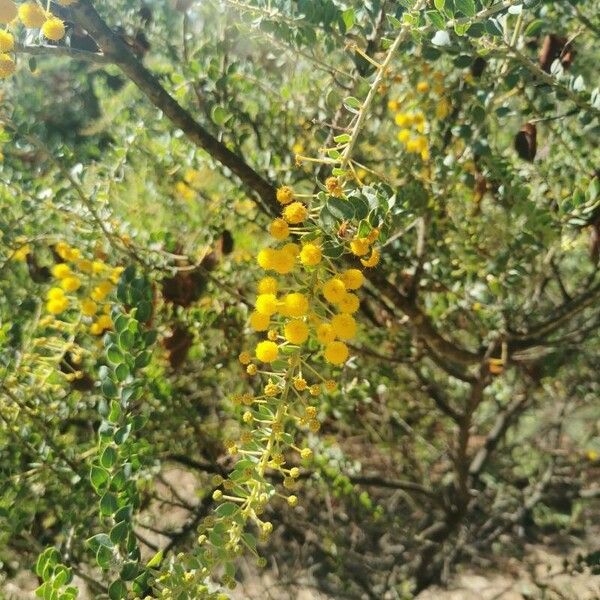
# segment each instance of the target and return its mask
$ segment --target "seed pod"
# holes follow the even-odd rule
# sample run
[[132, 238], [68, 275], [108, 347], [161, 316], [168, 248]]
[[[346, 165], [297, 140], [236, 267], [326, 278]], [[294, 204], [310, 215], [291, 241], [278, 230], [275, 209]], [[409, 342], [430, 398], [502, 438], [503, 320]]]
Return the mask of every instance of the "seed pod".
[[533, 162], [537, 151], [537, 129], [535, 124], [528, 122], [523, 125], [515, 137], [514, 142], [514, 146], [517, 153], [521, 159]]
[[571, 44], [567, 44], [567, 38], [553, 34], [549, 34], [544, 39], [539, 55], [539, 63], [541, 68], [546, 72], [550, 72], [552, 63], [558, 58], [565, 69], [569, 68], [574, 59], [575, 52]]
[[183, 323], [175, 323], [171, 329], [170, 334], [162, 340], [162, 344], [167, 353], [167, 358], [171, 367], [176, 370], [182, 365], [186, 358], [193, 341], [193, 336]]
[[470, 66], [470, 70], [473, 77], [478, 78], [482, 75], [487, 65], [486, 60], [481, 57], [477, 57]]
[[597, 265], [600, 258], [600, 223], [595, 223], [590, 226], [589, 247], [589, 251], [590, 259], [593, 265]]

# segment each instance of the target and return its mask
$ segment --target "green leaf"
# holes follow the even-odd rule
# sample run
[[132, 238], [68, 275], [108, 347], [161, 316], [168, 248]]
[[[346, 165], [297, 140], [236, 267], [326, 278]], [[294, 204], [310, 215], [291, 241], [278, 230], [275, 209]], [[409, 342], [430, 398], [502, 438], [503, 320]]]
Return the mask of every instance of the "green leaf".
[[355, 97], [351, 96], [344, 98], [344, 105], [348, 108], [359, 110], [362, 106], [362, 103]]
[[95, 465], [91, 467], [90, 474], [90, 479], [92, 484], [96, 490], [98, 492], [104, 488], [107, 483], [109, 479], [109, 474], [107, 470], [101, 467]]
[[229, 516], [236, 512], [239, 508], [239, 506], [232, 502], [225, 502], [217, 507], [214, 512], [219, 516], [224, 517]]
[[162, 550], [158, 552], [146, 563], [146, 568], [154, 568], [160, 566], [161, 563], [163, 558], [163, 552]]
[[109, 598], [112, 600], [121, 600], [127, 597], [127, 589], [125, 584], [120, 580], [116, 580], [110, 584], [108, 591]]
[[525, 30], [524, 35], [527, 36], [534, 36], [541, 30], [544, 25], [544, 21], [540, 19], [536, 19], [529, 24]]
[[106, 354], [109, 361], [114, 364], [117, 365], [123, 362], [124, 358], [122, 353], [118, 347], [114, 344], [112, 344], [106, 349]]
[[345, 219], [352, 219], [354, 216], [354, 208], [352, 204], [347, 200], [336, 198], [330, 198], [327, 203], [327, 207], [331, 214], [335, 217], [342, 220]]
[[435, 27], [440, 30], [443, 30], [445, 26], [445, 20], [442, 16], [438, 11], [431, 10], [426, 12], [426, 16]]
[[219, 105], [215, 105], [211, 111], [211, 118], [216, 125], [222, 126], [230, 119], [232, 115], [223, 107]]
[[116, 546], [125, 540], [129, 531], [129, 524], [125, 521], [121, 521], [114, 526], [111, 530], [109, 536], [111, 540]]
[[345, 28], [345, 32], [349, 31], [353, 26], [355, 22], [356, 17], [355, 16], [355, 12], [353, 8], [350, 8], [342, 12], [342, 19]]
[[346, 143], [350, 141], [352, 137], [348, 134], [342, 134], [334, 137], [334, 141], [337, 143]]
[[104, 450], [101, 456], [100, 461], [101, 465], [107, 469], [111, 468], [115, 464], [117, 457], [117, 451], [113, 447], [109, 446], [104, 449]]
[[466, 16], [469, 17], [473, 17], [476, 13], [476, 9], [474, 0], [454, 0], [455, 8]]
[[118, 507], [117, 499], [115, 495], [107, 491], [101, 498], [100, 503], [100, 510], [103, 515], [108, 516], [114, 514]]
[[123, 382], [124, 381], [128, 378], [130, 374], [129, 369], [126, 364], [122, 363], [118, 365], [117, 365], [115, 369], [115, 374], [119, 382]]
[[445, 0], [434, 0], [434, 5], [437, 10], [441, 12], [444, 10], [445, 2]]

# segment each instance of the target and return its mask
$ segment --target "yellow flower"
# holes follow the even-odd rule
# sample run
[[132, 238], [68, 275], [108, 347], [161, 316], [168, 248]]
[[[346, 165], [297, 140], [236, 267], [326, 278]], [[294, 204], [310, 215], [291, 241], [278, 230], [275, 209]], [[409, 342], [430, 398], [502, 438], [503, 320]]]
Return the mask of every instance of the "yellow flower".
[[61, 285], [66, 292], [72, 292], [77, 290], [81, 285], [80, 279], [76, 276], [69, 276], [61, 279]]
[[14, 60], [9, 55], [4, 53], [0, 53], [0, 78], [6, 78], [13, 74], [15, 70], [16, 66]]
[[251, 327], [256, 331], [265, 331], [269, 328], [270, 318], [269, 316], [255, 311], [250, 315], [249, 322]]
[[53, 276], [59, 279], [63, 279], [71, 275], [71, 270], [69, 266], [65, 263], [59, 263], [53, 266], [52, 271]]
[[255, 305], [258, 313], [268, 316], [270, 316], [276, 313], [278, 309], [278, 302], [276, 296], [273, 294], [260, 294], [257, 298]]
[[298, 391], [302, 391], [306, 389], [307, 387], [307, 382], [304, 378], [297, 376], [298, 377], [294, 377], [293, 382], [294, 388]]
[[267, 340], [258, 343], [255, 349], [255, 354], [257, 359], [263, 362], [272, 362], [276, 360], [278, 356], [278, 347], [276, 343]]
[[377, 249], [373, 249], [371, 255], [368, 259], [361, 259], [361, 262], [364, 267], [374, 267], [379, 263], [380, 257], [380, 253]]
[[402, 129], [397, 133], [397, 138], [401, 143], [406, 144], [410, 138], [412, 132], [408, 129]]
[[107, 295], [111, 292], [113, 288], [113, 284], [109, 281], [101, 281], [98, 285], [94, 287], [90, 296], [95, 301], [99, 302], [105, 299]]
[[81, 259], [76, 262], [77, 269], [78, 268], [81, 272], [86, 273], [92, 273], [93, 269], [93, 267], [92, 262], [86, 259]]
[[288, 322], [284, 327], [284, 335], [287, 341], [293, 344], [297, 344], [298, 345], [304, 343], [308, 339], [309, 333], [309, 329], [305, 322], [298, 319], [295, 319]]
[[92, 262], [92, 272], [96, 274], [102, 273], [107, 267], [106, 266], [102, 261], [97, 260]]
[[398, 101], [393, 99], [391, 100], [389, 100], [387, 105], [389, 110], [394, 111], [394, 112], [398, 110], [399, 110], [400, 105]]
[[272, 277], [265, 277], [259, 281], [258, 286], [258, 293], [263, 294], [269, 293], [274, 294], [277, 292], [278, 286], [277, 281]]
[[286, 221], [291, 224], [299, 224], [303, 222], [308, 216], [308, 210], [302, 203], [298, 202], [294, 202], [285, 207], [283, 212], [283, 216]]
[[294, 198], [294, 193], [292, 189], [288, 186], [283, 186], [278, 188], [276, 192], [276, 197], [278, 202], [284, 205], [288, 204], [292, 202]]
[[4, 30], [0, 30], [0, 52], [3, 53], [12, 51], [14, 47], [14, 36], [9, 32]]
[[327, 191], [331, 196], [337, 197], [341, 197], [344, 195], [343, 188], [338, 178], [333, 176], [326, 179], [325, 184]]
[[449, 115], [451, 106], [449, 102], [446, 98], [442, 98], [436, 105], [436, 118], [443, 120]]
[[100, 315], [96, 321], [96, 323], [102, 330], [111, 329], [112, 329], [113, 325], [112, 319], [111, 319], [109, 315], [103, 314], [104, 315]]
[[307, 314], [309, 307], [309, 302], [305, 295], [301, 293], [288, 293], [283, 300], [283, 305], [281, 309], [281, 313], [289, 317], [300, 317]]
[[88, 298], [81, 301], [81, 309], [82, 313], [86, 316], [92, 316], [96, 314], [97, 310], [97, 304], [93, 300]]
[[333, 317], [331, 321], [331, 325], [337, 337], [343, 340], [352, 339], [356, 334], [356, 323], [353, 317], [348, 314], [338, 314]]
[[420, 93], [425, 93], [429, 91], [430, 87], [428, 82], [426, 81], [420, 81], [417, 83], [416, 90]]
[[25, 2], [18, 7], [18, 15], [23, 24], [28, 28], [40, 28], [46, 22], [46, 12], [35, 2]]
[[406, 127], [406, 126], [411, 124], [411, 119], [409, 114], [405, 113], [398, 113], [395, 117], [395, 122], [398, 126], [402, 127]]
[[325, 282], [322, 289], [322, 293], [327, 300], [332, 303], [337, 303], [343, 298], [346, 293], [346, 287], [341, 278], [334, 277]]
[[364, 277], [362, 273], [359, 269], [348, 269], [341, 274], [341, 278], [345, 285], [347, 290], [354, 290], [359, 289], [363, 285], [364, 281]]
[[332, 392], [336, 390], [337, 388], [337, 383], [333, 380], [329, 380], [325, 381], [325, 388], [328, 392]]
[[12, 255], [12, 260], [19, 261], [23, 261], [26, 259], [27, 255], [31, 253], [31, 248], [29, 244], [24, 244], [14, 251]]
[[368, 253], [369, 249], [369, 243], [367, 239], [363, 238], [357, 238], [352, 240], [350, 245], [352, 253], [357, 256], [363, 256]]
[[67, 260], [71, 249], [69, 245], [67, 243], [63, 242], [59, 242], [53, 247], [56, 252], [63, 260]]
[[301, 457], [303, 460], [307, 460], [311, 458], [313, 454], [312, 450], [309, 448], [303, 448], [300, 453]]
[[359, 299], [356, 295], [351, 293], [347, 293], [337, 305], [341, 312], [346, 313], [355, 313], [359, 309], [360, 305]]
[[285, 220], [278, 218], [273, 220], [270, 226], [269, 231], [271, 236], [275, 239], [279, 241], [283, 240], [289, 236], [289, 227]]
[[12, 22], [16, 17], [18, 13], [17, 8], [15, 4], [12, 0], [2, 0], [0, 3], [0, 23], [4, 24], [8, 24]]
[[284, 245], [281, 251], [286, 253], [290, 255], [294, 258], [299, 255], [300, 251], [300, 248], [298, 244], [294, 243], [289, 243]]
[[317, 326], [316, 333], [318, 341], [322, 344], [325, 345], [335, 340], [335, 333], [331, 324], [327, 323], [322, 323]]
[[345, 343], [337, 341], [333, 341], [328, 344], [325, 349], [325, 359], [330, 363], [334, 365], [341, 365], [347, 360], [349, 353], [348, 348]]
[[119, 282], [120, 278], [121, 275], [124, 270], [124, 267], [119, 266], [113, 268], [110, 275], [110, 280], [113, 284], [117, 284]]
[[49, 289], [47, 293], [47, 299], [50, 300], [56, 300], [64, 298], [65, 294], [64, 295], [64, 290], [58, 287], [54, 287], [50, 289]]
[[257, 256], [257, 261], [260, 267], [266, 270], [272, 270], [275, 263], [275, 253], [276, 251], [270, 248], [266, 248], [260, 250]]
[[294, 256], [289, 250], [281, 249], [283, 250], [276, 251], [274, 263], [272, 269], [279, 274], [283, 275], [288, 273], [292, 271], [294, 267]]
[[314, 266], [320, 263], [322, 256], [321, 248], [318, 245], [311, 243], [304, 244], [300, 253], [300, 262], [306, 266]]
[[49, 40], [54, 41], [58, 41], [62, 39], [65, 35], [65, 28], [64, 24], [62, 20], [56, 17], [51, 17], [45, 21], [42, 27], [42, 32], [45, 37]]
[[48, 312], [52, 314], [59, 314], [66, 310], [69, 306], [69, 302], [68, 298], [64, 297], [51, 299], [47, 301], [46, 307]]

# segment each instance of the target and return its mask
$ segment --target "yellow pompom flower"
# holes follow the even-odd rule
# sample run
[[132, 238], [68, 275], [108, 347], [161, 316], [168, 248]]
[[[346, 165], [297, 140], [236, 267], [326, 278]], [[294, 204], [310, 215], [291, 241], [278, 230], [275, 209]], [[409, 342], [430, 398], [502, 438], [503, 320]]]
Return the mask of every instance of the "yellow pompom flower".
[[364, 283], [364, 277], [362, 273], [359, 269], [348, 269], [341, 274], [341, 278], [345, 285], [347, 290], [355, 290], [360, 288]]
[[283, 216], [286, 221], [291, 224], [299, 224], [303, 222], [308, 216], [308, 210], [302, 203], [298, 202], [294, 202], [285, 207], [283, 212]]
[[309, 329], [305, 322], [298, 319], [291, 320], [284, 327], [284, 335], [287, 341], [293, 344], [297, 344], [298, 345], [304, 343], [308, 339], [309, 333]]
[[258, 360], [269, 363], [275, 361], [278, 357], [278, 348], [277, 344], [271, 341], [266, 340], [258, 343], [255, 349], [255, 355]]
[[258, 286], [257, 286], [259, 294], [268, 294], [266, 293], [275, 294], [278, 288], [278, 284], [275, 278], [271, 277], [265, 277], [259, 281]]
[[59, 242], [55, 244], [54, 249], [59, 256], [64, 260], [67, 260], [68, 258], [69, 253], [71, 249], [69, 245], [65, 242]]
[[410, 125], [411, 121], [410, 115], [406, 113], [398, 113], [395, 117], [395, 123], [400, 127], [405, 127], [408, 125]]
[[28, 28], [40, 28], [46, 21], [46, 12], [35, 2], [25, 2], [18, 7], [18, 15], [23, 24]]
[[250, 315], [249, 319], [249, 323], [252, 328], [256, 331], [265, 331], [268, 329], [270, 322], [270, 317], [255, 311]]
[[276, 313], [278, 309], [278, 300], [274, 294], [260, 294], [257, 298], [255, 305], [258, 313], [268, 316], [270, 316]]
[[14, 46], [14, 36], [9, 32], [4, 30], [0, 30], [0, 52], [5, 53], [13, 50]]
[[338, 314], [333, 317], [331, 321], [331, 325], [337, 337], [344, 340], [352, 339], [356, 334], [356, 321], [350, 314]]
[[410, 138], [412, 132], [408, 129], [402, 129], [397, 133], [397, 138], [401, 143], [406, 144]]
[[364, 267], [368, 267], [370, 268], [374, 267], [379, 263], [380, 257], [380, 253], [377, 249], [373, 249], [371, 255], [368, 259], [361, 259], [361, 263]]
[[65, 294], [64, 295], [64, 290], [58, 287], [54, 287], [50, 289], [49, 289], [47, 293], [47, 299], [50, 300], [56, 300], [64, 298]]
[[290, 251], [286, 251], [284, 247], [284, 249], [276, 251], [271, 269], [279, 274], [283, 275], [293, 271], [295, 259], [294, 256]]
[[352, 253], [357, 256], [363, 256], [368, 253], [369, 249], [369, 243], [367, 239], [363, 238], [357, 238], [351, 241], [350, 246]]
[[290, 255], [295, 258], [295, 257], [299, 255], [300, 251], [300, 247], [298, 244], [294, 243], [286, 243], [281, 249], [281, 251], [286, 253]]
[[276, 194], [277, 201], [283, 205], [286, 205], [292, 202], [294, 198], [294, 193], [292, 189], [288, 186], [283, 186], [277, 189]]
[[97, 310], [97, 304], [91, 299], [85, 299], [81, 301], [81, 312], [86, 316], [92, 316], [96, 314]]
[[15, 62], [10, 55], [4, 53], [0, 53], [0, 78], [6, 78], [13, 74], [16, 68]]
[[63, 279], [71, 275], [71, 270], [69, 266], [65, 263], [59, 263], [53, 266], [52, 271], [53, 276], [59, 279]]
[[325, 184], [327, 191], [330, 195], [338, 198], [344, 196], [343, 188], [338, 178], [333, 176], [326, 179]]
[[61, 279], [61, 285], [66, 292], [72, 292], [77, 290], [81, 285], [80, 279], [76, 276], [69, 276]]
[[283, 300], [283, 305], [281, 309], [282, 314], [289, 317], [298, 317], [305, 316], [307, 313], [309, 308], [309, 304], [308, 300], [304, 294], [294, 292], [286, 295]]
[[293, 383], [294, 387], [297, 391], [301, 391], [305, 390], [308, 386], [307, 382], [304, 378], [297, 376], [293, 378]]
[[450, 113], [451, 106], [447, 98], [442, 98], [437, 104], [435, 113], [437, 118], [441, 120], [445, 119]]
[[270, 248], [265, 248], [260, 250], [257, 256], [257, 262], [262, 269], [269, 270], [273, 269], [275, 262], [276, 251]]
[[334, 365], [342, 365], [347, 360], [349, 353], [348, 347], [345, 343], [338, 341], [333, 341], [326, 346], [325, 351], [325, 357], [326, 361]]
[[16, 4], [11, 0], [0, 0], [0, 24], [9, 24], [16, 18], [18, 13]]
[[420, 93], [425, 93], [429, 91], [430, 87], [428, 82], [426, 81], [420, 81], [417, 83], [416, 90]]
[[324, 297], [331, 303], [336, 303], [342, 300], [342, 299], [346, 293], [346, 287], [341, 278], [334, 277], [330, 279], [323, 284], [322, 291]]
[[318, 245], [311, 243], [304, 244], [300, 253], [300, 262], [306, 266], [314, 266], [320, 263], [322, 256], [321, 248]]
[[320, 343], [324, 345], [328, 344], [336, 339], [335, 333], [331, 324], [327, 323], [322, 323], [317, 326], [316, 331], [317, 338]]
[[63, 297], [51, 299], [47, 301], [46, 307], [48, 312], [52, 314], [59, 314], [65, 311], [69, 305], [69, 299], [63, 296]]
[[327, 380], [324, 385], [326, 390], [329, 392], [334, 392], [337, 388], [337, 383], [333, 380]]
[[356, 295], [351, 293], [347, 293], [337, 305], [340, 311], [344, 313], [355, 313], [359, 309], [360, 305], [360, 300]]
[[390, 99], [392, 100], [389, 100], [387, 105], [389, 110], [394, 111], [398, 111], [400, 107], [400, 103], [396, 100], [394, 99]]
[[243, 365], [248, 365], [251, 361], [251, 356], [249, 352], [245, 351], [243, 351], [238, 357], [239, 362]]
[[77, 269], [78, 269], [83, 273], [88, 273], [88, 274], [93, 272], [93, 266], [91, 261], [86, 259], [81, 259], [76, 262]]
[[285, 220], [278, 218], [273, 220], [270, 226], [269, 231], [271, 236], [275, 239], [279, 241], [283, 240], [289, 236], [289, 227]]
[[44, 36], [49, 40], [54, 41], [58, 41], [62, 39], [65, 35], [65, 28], [64, 24], [62, 20], [56, 17], [51, 17], [45, 21], [42, 27], [42, 32]]
[[111, 319], [109, 315], [104, 314], [100, 316], [99, 316], [97, 320], [96, 319], [96, 324], [100, 327], [102, 331], [109, 329], [112, 329], [113, 325], [112, 319]]
[[105, 299], [107, 295], [111, 292], [114, 286], [110, 281], [102, 281], [96, 286], [95, 286], [90, 295], [93, 300], [99, 302]]

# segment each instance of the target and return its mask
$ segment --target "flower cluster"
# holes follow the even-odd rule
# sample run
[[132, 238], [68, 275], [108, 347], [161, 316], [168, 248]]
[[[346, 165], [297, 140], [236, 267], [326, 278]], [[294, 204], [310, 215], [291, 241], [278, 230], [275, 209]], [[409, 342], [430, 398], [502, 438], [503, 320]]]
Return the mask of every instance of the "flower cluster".
[[54, 247], [54, 252], [64, 262], [59, 262], [54, 265], [51, 271], [56, 284], [48, 290], [46, 308], [51, 315], [58, 315], [72, 308], [76, 308], [85, 319], [90, 321], [89, 332], [94, 335], [101, 335], [104, 331], [112, 329], [112, 321], [109, 315], [110, 305], [106, 300], [118, 281], [123, 267], [112, 267], [100, 260], [90, 260], [83, 258], [80, 251], [64, 242], [59, 242]]
[[[16, 68], [15, 61], [10, 53], [14, 51], [15, 43], [14, 34], [7, 29], [20, 21], [25, 28], [32, 29], [39, 29], [46, 40], [56, 43], [65, 37], [65, 23], [35, 0], [29, 0], [17, 6], [12, 0], [0, 0], [0, 23], [8, 28], [0, 29], [0, 78], [6, 78], [13, 74]], [[58, 5], [67, 6], [72, 4], [77, 0], [58, 0]]]
[[[262, 518], [265, 506], [273, 496], [282, 497], [292, 508], [299, 501], [294, 492], [303, 462], [312, 458], [311, 448], [297, 446], [292, 435], [286, 431], [286, 424], [294, 423], [301, 428], [315, 433], [320, 429], [318, 398], [336, 391], [337, 383], [328, 371], [344, 366], [350, 355], [349, 341], [357, 335], [358, 326], [354, 316], [361, 305], [357, 292], [365, 280], [362, 270], [351, 264], [339, 271], [326, 253], [324, 234], [317, 220], [320, 207], [316, 204], [312, 207], [290, 187], [284, 186], [277, 190], [277, 199], [282, 207], [281, 216], [270, 222], [269, 231], [273, 242], [258, 252], [257, 263], [265, 272], [258, 284], [254, 309], [249, 318], [249, 327], [261, 336], [253, 351], [243, 351], [238, 359], [254, 386], [254, 391], [236, 395], [232, 399], [245, 425], [238, 437], [226, 444], [228, 453], [240, 458], [228, 479], [218, 478], [213, 498], [220, 503], [214, 515], [205, 520], [199, 540], [204, 573], [213, 573], [215, 564], [237, 554], [246, 546], [256, 553], [245, 532], [246, 523], [254, 523], [262, 539], [268, 538], [273, 525]], [[351, 261], [368, 266], [379, 261], [379, 253], [374, 247], [379, 232], [374, 228], [367, 237], [347, 239], [347, 253]], [[342, 180], [330, 176], [324, 187], [328, 195], [346, 202]], [[285, 492], [280, 494], [266, 476], [267, 472], [279, 473]], [[314, 362], [323, 360], [328, 366], [319, 366]]]
[[[443, 120], [450, 114], [451, 104], [444, 95], [444, 77], [442, 73], [436, 72], [431, 75], [433, 85], [424, 80], [418, 81], [414, 87], [414, 95], [412, 90], [405, 94], [403, 101], [392, 99], [388, 101], [388, 107], [395, 115], [394, 119], [399, 128], [397, 138], [408, 153], [419, 155], [423, 161], [428, 161], [430, 157], [429, 143], [427, 137], [430, 127], [423, 110], [415, 110], [413, 106], [427, 107], [436, 95], [439, 99], [435, 105], [435, 115], [438, 120]], [[402, 106], [407, 106], [407, 110], [401, 110]], [[422, 97], [427, 95], [426, 100]]]

